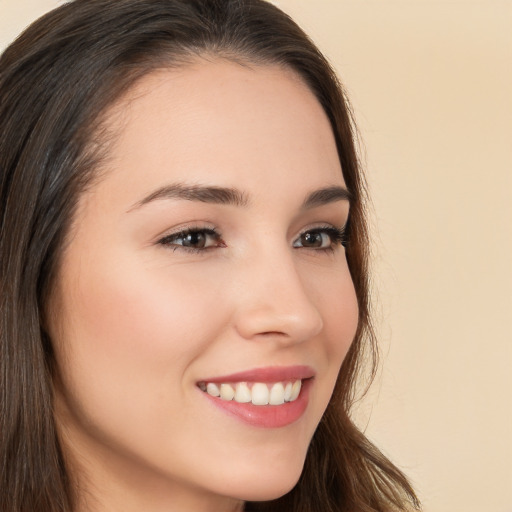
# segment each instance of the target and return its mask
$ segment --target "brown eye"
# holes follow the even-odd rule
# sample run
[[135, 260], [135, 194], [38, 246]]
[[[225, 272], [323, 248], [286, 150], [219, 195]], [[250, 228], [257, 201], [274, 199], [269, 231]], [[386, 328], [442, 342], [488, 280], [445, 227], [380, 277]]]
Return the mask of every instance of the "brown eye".
[[326, 233], [318, 232], [308, 232], [301, 235], [300, 240], [303, 247], [317, 248], [328, 247], [331, 243], [330, 237]]
[[333, 227], [326, 227], [324, 228], [317, 228], [302, 233], [297, 240], [293, 243], [293, 247], [296, 248], [317, 249], [322, 250], [333, 249], [335, 245], [344, 243], [344, 230]]
[[219, 234], [214, 229], [190, 229], [182, 232], [169, 235], [159, 241], [160, 244], [172, 247], [175, 249], [183, 248], [184, 249], [199, 250], [204, 250], [215, 247], [219, 247], [223, 245]]

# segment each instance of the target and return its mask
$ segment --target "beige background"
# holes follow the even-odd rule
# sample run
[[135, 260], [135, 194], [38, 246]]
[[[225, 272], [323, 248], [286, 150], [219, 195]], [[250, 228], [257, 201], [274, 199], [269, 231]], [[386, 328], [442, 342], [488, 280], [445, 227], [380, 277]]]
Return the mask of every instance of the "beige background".
[[[511, 232], [512, 144], [512, 0], [319, 0], [283, 0], [275, 2], [288, 12], [307, 30], [336, 66], [351, 98], [365, 146], [365, 160], [374, 201], [375, 277], [378, 328], [383, 349], [383, 371], [357, 414], [369, 434], [412, 478], [428, 512], [512, 512], [512, 334], [512, 236]], [[0, 0], [0, 48], [4, 47], [28, 22], [60, 2], [53, 0]]]

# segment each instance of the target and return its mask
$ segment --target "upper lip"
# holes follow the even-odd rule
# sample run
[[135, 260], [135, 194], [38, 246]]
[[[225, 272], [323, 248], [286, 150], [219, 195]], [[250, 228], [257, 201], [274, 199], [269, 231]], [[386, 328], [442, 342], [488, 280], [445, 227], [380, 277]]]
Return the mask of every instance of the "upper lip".
[[257, 368], [235, 373], [228, 375], [220, 376], [204, 379], [200, 382], [215, 383], [244, 382], [260, 382], [264, 383], [273, 382], [278, 382], [308, 379], [315, 376], [315, 372], [310, 366], [302, 365], [296, 365], [294, 366], [277, 366]]

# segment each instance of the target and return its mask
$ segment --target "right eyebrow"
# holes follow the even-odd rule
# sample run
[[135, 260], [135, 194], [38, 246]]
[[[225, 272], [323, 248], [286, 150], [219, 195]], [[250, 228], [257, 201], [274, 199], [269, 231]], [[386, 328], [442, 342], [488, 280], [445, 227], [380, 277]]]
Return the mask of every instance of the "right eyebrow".
[[235, 188], [220, 187], [216, 186], [192, 185], [188, 185], [181, 183], [176, 183], [161, 187], [151, 193], [130, 207], [128, 212], [135, 210], [153, 201], [167, 199], [178, 199], [216, 204], [233, 205], [243, 207], [248, 206], [248, 198], [243, 192]]

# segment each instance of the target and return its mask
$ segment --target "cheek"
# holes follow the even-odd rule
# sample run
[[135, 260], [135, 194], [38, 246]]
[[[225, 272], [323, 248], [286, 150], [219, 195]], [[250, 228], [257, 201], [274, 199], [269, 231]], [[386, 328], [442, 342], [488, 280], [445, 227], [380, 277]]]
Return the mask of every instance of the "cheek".
[[[170, 268], [139, 265], [137, 272], [130, 263], [124, 264], [117, 258], [116, 265], [97, 262], [67, 275], [64, 265], [60, 301], [61, 306], [60, 329], [56, 330], [56, 358], [62, 383], [57, 394], [59, 423], [72, 434], [75, 444], [89, 453], [90, 439], [95, 447], [102, 446], [119, 454], [139, 454], [146, 460], [160, 461], [162, 467], [169, 466], [161, 456], [179, 459], [179, 446], [188, 444], [191, 440], [184, 439], [183, 410], [192, 418], [196, 413], [191, 406], [190, 392], [195, 390], [189, 370], [226, 324], [215, 290], [207, 275], [197, 275], [194, 279], [186, 272]], [[215, 314], [211, 306], [216, 303]]]
[[334, 362], [341, 364], [354, 338], [357, 329], [359, 312], [355, 289], [346, 261], [341, 261], [338, 265], [323, 272], [319, 271], [307, 274], [306, 279], [306, 285], [308, 294], [323, 318], [324, 337], [325, 349]]
[[196, 287], [187, 281], [186, 277], [173, 276], [172, 281], [167, 282], [164, 273], [158, 276], [143, 272], [127, 272], [118, 269], [107, 274], [88, 275], [88, 281], [77, 283], [77, 291], [67, 309], [68, 317], [72, 318], [76, 339], [92, 350], [96, 349], [103, 353], [109, 352], [125, 359], [131, 356], [145, 360], [158, 360], [163, 353], [172, 353], [172, 361], [179, 362], [183, 355], [192, 353], [203, 341], [200, 328], [204, 331], [205, 325], [209, 325], [208, 316], [212, 316], [208, 294], [199, 294]]
[[322, 383], [322, 403], [318, 405], [318, 410], [323, 412], [328, 403], [335, 385], [342, 364], [353, 341], [358, 327], [359, 309], [355, 290], [346, 262], [338, 267], [337, 271], [328, 273], [320, 279], [321, 273], [315, 273], [315, 279], [311, 279], [308, 283], [309, 292], [322, 316], [324, 323], [323, 328], [322, 347], [324, 355], [325, 367], [320, 371], [326, 376]]
[[[325, 294], [322, 298], [323, 307], [328, 324], [326, 327], [329, 332], [329, 337], [332, 341], [332, 350], [339, 350], [341, 345], [350, 344], [356, 332], [358, 320], [358, 309], [357, 300], [354, 287], [350, 279], [342, 278], [340, 286], [332, 290], [329, 294]], [[335, 338], [344, 342], [336, 343]]]
[[136, 408], [140, 417], [157, 417], [165, 405], [181, 399], [180, 395], [186, 382], [187, 368], [203, 351], [221, 326], [222, 318], [218, 310], [212, 315], [213, 287], [206, 284], [204, 293], [198, 293], [198, 283], [191, 283], [185, 274], [173, 272], [172, 277], [163, 268], [157, 272], [139, 267], [137, 271], [119, 263], [103, 265], [99, 261], [92, 265], [94, 272], [84, 268], [74, 276], [64, 274], [62, 282], [67, 283], [61, 292], [60, 330], [58, 330], [56, 355], [66, 392], [74, 403], [73, 408], [81, 412], [84, 417], [95, 417], [114, 422], [130, 418]]

